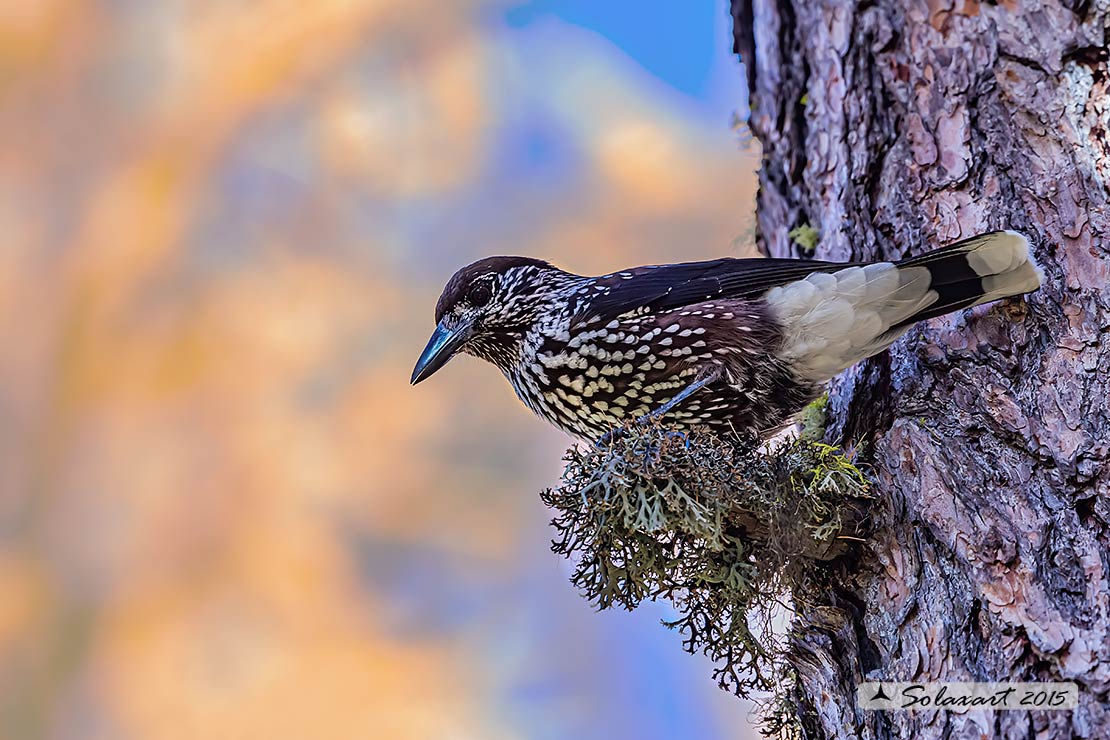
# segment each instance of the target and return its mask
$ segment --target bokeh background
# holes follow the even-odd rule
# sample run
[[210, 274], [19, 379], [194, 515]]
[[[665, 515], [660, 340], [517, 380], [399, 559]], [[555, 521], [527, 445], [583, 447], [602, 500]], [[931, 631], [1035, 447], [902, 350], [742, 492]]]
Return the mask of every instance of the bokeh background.
[[750, 248], [755, 159], [729, 124], [747, 109], [724, 0], [312, 0], [1, 0], [0, 5], [0, 663], [0, 738], [164, 739], [179, 738], [749, 738], [749, 706], [716, 689], [704, 660], [682, 653], [679, 637], [660, 626], [666, 606], [597, 615], [567, 584], [568, 566], [549, 553], [548, 517], [536, 493], [557, 480], [568, 439], [529, 416], [494, 369], [464, 357], [416, 389], [406, 379], [432, 327], [434, 297], [455, 267], [489, 253], [532, 254], [585, 274], [637, 264], [735, 254]]

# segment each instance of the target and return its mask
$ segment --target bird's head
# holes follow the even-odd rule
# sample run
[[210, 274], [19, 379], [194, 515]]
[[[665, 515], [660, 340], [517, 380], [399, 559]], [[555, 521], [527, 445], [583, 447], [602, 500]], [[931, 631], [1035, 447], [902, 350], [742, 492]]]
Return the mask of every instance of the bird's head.
[[457, 271], [447, 283], [436, 305], [435, 316], [437, 327], [415, 366], [410, 382], [415, 384], [429, 377], [459, 352], [475, 355], [507, 369], [516, 358], [525, 333], [536, 320], [539, 308], [547, 303], [544, 298], [571, 276], [542, 260], [524, 257], [496, 256], [479, 260]]

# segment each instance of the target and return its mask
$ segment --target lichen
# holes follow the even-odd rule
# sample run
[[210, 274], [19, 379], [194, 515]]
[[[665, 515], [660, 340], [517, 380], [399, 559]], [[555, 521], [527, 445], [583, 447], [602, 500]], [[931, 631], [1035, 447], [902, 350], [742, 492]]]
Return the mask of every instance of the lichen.
[[804, 719], [798, 699], [799, 678], [795, 670], [787, 669], [784, 673], [783, 680], [770, 699], [761, 705], [761, 721], [760, 732], [764, 737], [779, 740], [801, 740], [812, 735], [806, 732]]
[[714, 676], [722, 687], [742, 696], [782, 685], [780, 651], [769, 625], [769, 612], [808, 583], [814, 562], [835, 558], [858, 533], [869, 485], [861, 470], [839, 448], [809, 439], [794, 438], [769, 449], [752, 439], [739, 443], [721, 438], [704, 429], [680, 434], [653, 424], [629, 424], [605, 447], [575, 447], [568, 451], [561, 485], [542, 494], [543, 501], [555, 510], [553, 552], [576, 560], [571, 582], [598, 608], [634, 608], [644, 600], [666, 599], [676, 607], [679, 617], [666, 625], [681, 631], [685, 649], [706, 654], [715, 663]]
[[788, 232], [788, 237], [802, 249], [806, 254], [813, 254], [819, 241], [819, 231], [807, 223], [796, 227]]

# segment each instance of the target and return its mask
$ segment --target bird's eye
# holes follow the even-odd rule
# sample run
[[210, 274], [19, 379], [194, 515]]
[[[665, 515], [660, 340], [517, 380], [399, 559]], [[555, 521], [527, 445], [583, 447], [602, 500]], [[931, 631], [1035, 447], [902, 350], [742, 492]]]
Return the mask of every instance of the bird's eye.
[[470, 288], [467, 294], [468, 301], [474, 306], [479, 307], [484, 306], [489, 303], [492, 296], [492, 287], [488, 281], [483, 280], [473, 284]]

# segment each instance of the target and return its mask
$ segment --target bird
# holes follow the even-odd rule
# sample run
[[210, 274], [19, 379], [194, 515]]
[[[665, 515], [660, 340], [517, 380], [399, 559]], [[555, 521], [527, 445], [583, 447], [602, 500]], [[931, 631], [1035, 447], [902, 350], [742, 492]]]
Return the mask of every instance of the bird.
[[1017, 231], [992, 231], [903, 260], [841, 263], [809, 259], [735, 258], [635, 267], [599, 276], [579, 276], [532, 257], [491, 256], [460, 268], [448, 281], [435, 306], [436, 328], [412, 371], [411, 384], [423, 382], [460, 352], [486, 360], [500, 369], [525, 407], [576, 438], [600, 444], [611, 440], [615, 430], [652, 420], [679, 432], [706, 427], [725, 438], [760, 438], [780, 429], [820, 393], [828, 380], [855, 364], [886, 349], [916, 323], [962, 309], [1035, 291], [1044, 279], [1025, 236]]

